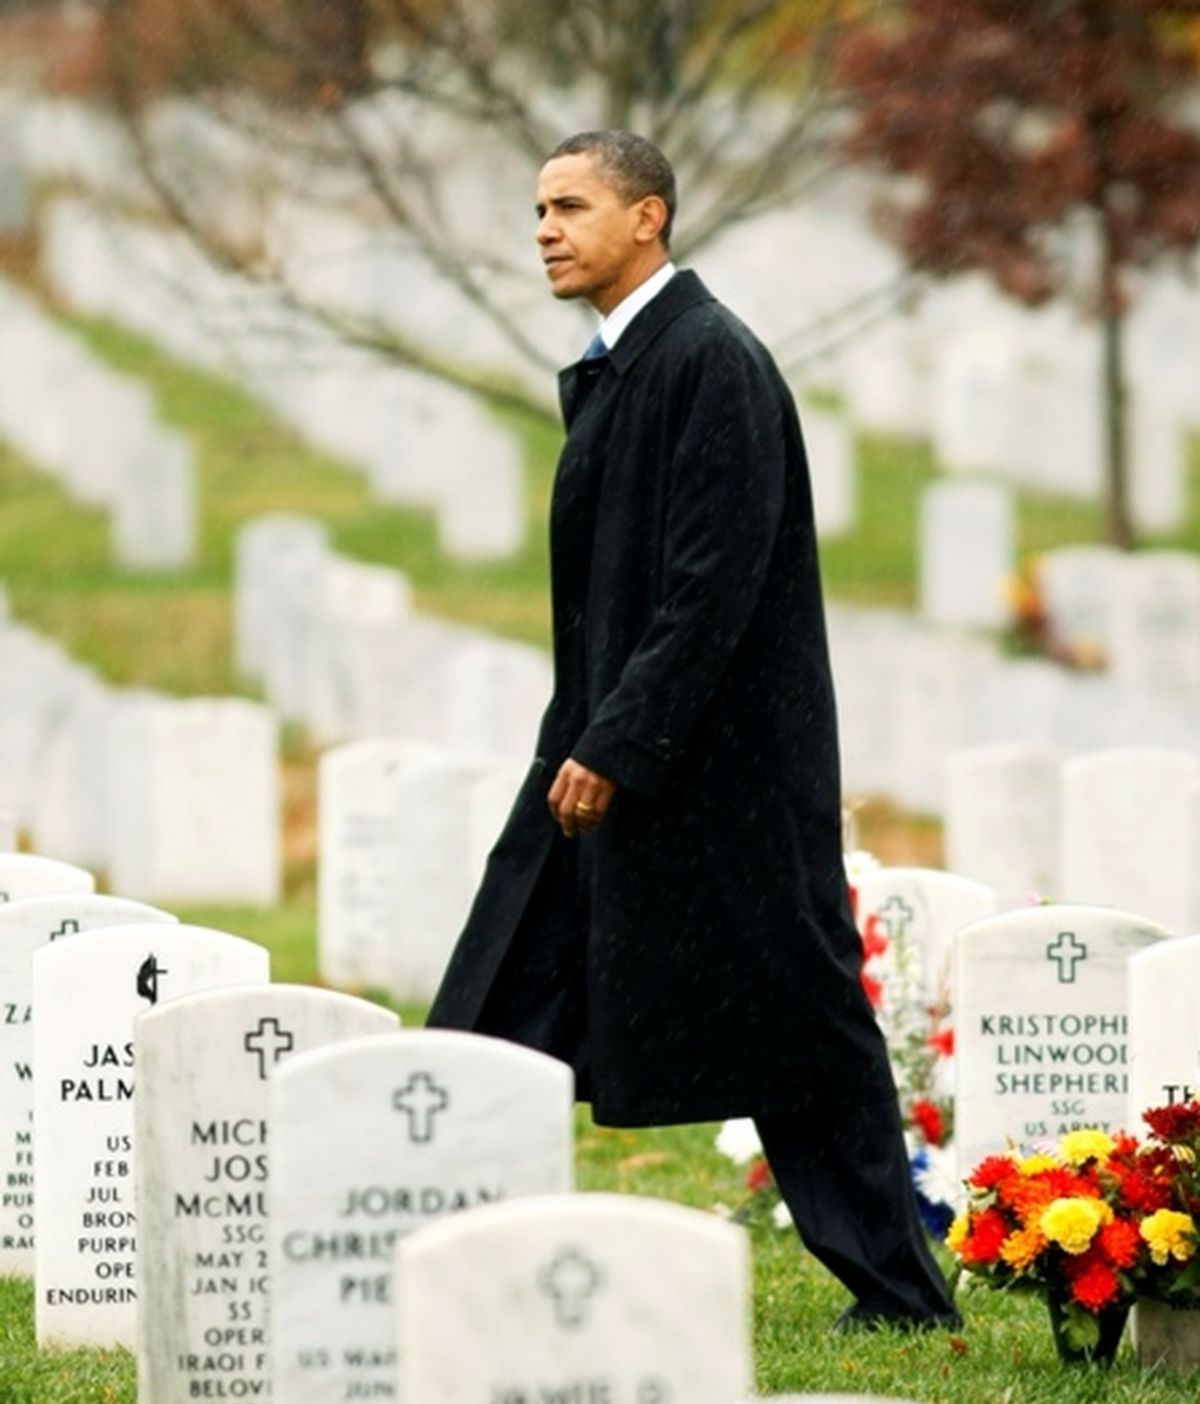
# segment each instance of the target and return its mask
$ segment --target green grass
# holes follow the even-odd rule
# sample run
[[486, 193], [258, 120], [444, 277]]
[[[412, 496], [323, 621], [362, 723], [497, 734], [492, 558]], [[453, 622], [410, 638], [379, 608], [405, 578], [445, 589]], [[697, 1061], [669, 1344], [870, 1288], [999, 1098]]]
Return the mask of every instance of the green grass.
[[[10, 589], [16, 611], [117, 684], [151, 686], [184, 694], [234, 691], [229, 598], [233, 542], [240, 524], [263, 511], [296, 511], [329, 522], [337, 547], [361, 559], [399, 567], [409, 575], [421, 607], [531, 641], [547, 642], [545, 516], [558, 434], [540, 421], [509, 419], [526, 444], [530, 466], [528, 545], [514, 561], [486, 566], [458, 566], [440, 556], [430, 515], [377, 506], [355, 472], [306, 447], [233, 386], [168, 361], [147, 342], [103, 322], [72, 318], [72, 324], [101, 358], [150, 383], [166, 419], [194, 436], [199, 451], [202, 550], [194, 570], [160, 577], [122, 574], [110, 564], [105, 519], [74, 504], [48, 479], [0, 448], [0, 577]], [[759, 1391], [877, 1392], [942, 1404], [1177, 1404], [1200, 1394], [1200, 1375], [1187, 1380], [1138, 1370], [1127, 1345], [1111, 1374], [1061, 1370], [1055, 1361], [1043, 1309], [1037, 1300], [973, 1293], [964, 1305], [968, 1325], [962, 1336], [835, 1338], [827, 1329], [845, 1302], [843, 1290], [783, 1231], [753, 1228], [755, 1353]], [[928, 447], [869, 438], [861, 441], [860, 523], [851, 537], [823, 544], [822, 560], [830, 592], [865, 603], [907, 605], [914, 601], [917, 495], [937, 471]], [[714, 1151], [712, 1126], [630, 1132], [595, 1127], [582, 1110], [578, 1117], [577, 1160], [579, 1188], [651, 1195], [703, 1208], [742, 1201], [741, 1172]], [[26, 1284], [0, 1281], [0, 1404], [133, 1404], [134, 1364], [126, 1352], [38, 1353], [33, 1346], [32, 1295]], [[288, 856], [285, 901], [273, 910], [201, 906], [180, 912], [185, 920], [235, 932], [271, 947], [275, 979], [311, 983], [316, 977], [316, 928], [312, 850], [302, 845]], [[1023, 493], [1017, 507], [1023, 553], [1100, 535], [1099, 513], [1071, 502]], [[288, 804], [311, 815], [313, 757], [296, 737], [288, 745]], [[1200, 541], [1200, 493], [1192, 491], [1188, 526], [1160, 545]], [[401, 1008], [406, 1025], [420, 1025], [424, 1010]]]

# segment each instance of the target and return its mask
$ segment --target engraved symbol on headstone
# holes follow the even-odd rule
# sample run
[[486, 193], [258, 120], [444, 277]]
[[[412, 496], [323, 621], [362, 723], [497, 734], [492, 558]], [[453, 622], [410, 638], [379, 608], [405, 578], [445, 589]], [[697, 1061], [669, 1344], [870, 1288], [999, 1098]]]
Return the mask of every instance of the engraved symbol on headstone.
[[537, 1282], [539, 1290], [553, 1299], [557, 1324], [564, 1329], [575, 1329], [584, 1325], [591, 1300], [603, 1283], [603, 1274], [600, 1268], [577, 1247], [570, 1246], [560, 1250], [549, 1264], [539, 1272]]
[[10, 901], [10, 894], [6, 891], [0, 891], [0, 904], [7, 903]]
[[897, 939], [905, 936], [907, 926], [915, 918], [915, 911], [900, 895], [894, 893], [876, 914], [884, 924], [889, 938]]
[[437, 1084], [428, 1072], [420, 1071], [413, 1074], [404, 1088], [397, 1090], [393, 1095], [394, 1109], [407, 1114], [409, 1138], [413, 1143], [426, 1144], [432, 1141], [434, 1134], [434, 1119], [437, 1114], [447, 1109], [450, 1103], [449, 1091]]
[[293, 1032], [281, 1029], [279, 1021], [275, 1016], [264, 1016], [254, 1031], [247, 1033], [244, 1039], [244, 1050], [258, 1057], [260, 1080], [266, 1080], [270, 1068], [275, 1066], [283, 1054], [293, 1049], [295, 1041]]
[[1058, 979], [1060, 983], [1074, 983], [1077, 963], [1086, 959], [1088, 954], [1086, 945], [1078, 941], [1073, 932], [1060, 932], [1055, 941], [1046, 948], [1046, 958], [1057, 963], [1058, 969]]
[[159, 1001], [159, 977], [170, 973], [164, 968], [159, 966], [156, 955], [150, 954], [139, 968], [136, 977], [136, 991], [139, 997], [145, 999], [153, 1006]]
[[48, 940], [53, 941], [66, 935], [79, 933], [80, 927], [78, 920], [65, 919], [58, 930], [51, 932]]

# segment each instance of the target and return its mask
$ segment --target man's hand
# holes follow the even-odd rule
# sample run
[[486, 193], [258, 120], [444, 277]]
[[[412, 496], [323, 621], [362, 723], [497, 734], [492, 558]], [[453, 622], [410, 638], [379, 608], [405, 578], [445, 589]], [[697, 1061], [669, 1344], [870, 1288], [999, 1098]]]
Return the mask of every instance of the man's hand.
[[561, 767], [548, 794], [548, 804], [552, 814], [567, 838], [594, 831], [604, 819], [617, 788], [614, 782], [568, 758]]

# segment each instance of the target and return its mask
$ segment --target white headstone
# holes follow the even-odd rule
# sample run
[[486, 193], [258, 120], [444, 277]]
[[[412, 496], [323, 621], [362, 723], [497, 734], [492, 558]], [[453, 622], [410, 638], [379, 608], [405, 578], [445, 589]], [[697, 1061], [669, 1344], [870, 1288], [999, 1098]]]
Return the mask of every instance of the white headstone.
[[852, 530], [856, 524], [858, 503], [857, 468], [853, 431], [845, 418], [829, 411], [811, 406], [802, 409], [802, 427], [814, 502], [814, 512], [818, 533], [823, 538], [843, 535]]
[[398, 1244], [397, 1323], [400, 1398], [451, 1403], [549, 1397], [611, 1400], [615, 1404], [668, 1400], [718, 1404], [749, 1391], [751, 1371], [748, 1324], [749, 1258], [745, 1231], [697, 1210], [628, 1196], [588, 1195], [539, 1198], [483, 1208], [429, 1226]]
[[1133, 954], [1171, 934], [1164, 928], [1135, 915], [1108, 908], [1073, 906], [1044, 906], [1002, 914], [961, 930], [956, 939], [955, 1008], [957, 1093], [955, 1107], [955, 1140], [960, 1174], [966, 1176], [985, 1155], [1003, 1152], [1009, 1143], [1033, 1143], [1082, 1127], [1117, 1129], [1125, 1124], [1129, 1083], [1127, 963]]
[[1121, 553], [1113, 547], [1096, 545], [1058, 548], [1044, 553], [1037, 562], [1037, 577], [1043, 597], [1052, 638], [1059, 646], [1086, 661], [1099, 662], [1107, 658], [1111, 645], [1118, 571], [1122, 561]]
[[1130, 1087], [1126, 1125], [1133, 1134], [1145, 1134], [1141, 1113], [1148, 1109], [1186, 1101], [1200, 1095], [1200, 936], [1190, 936], [1159, 943], [1134, 955], [1129, 961], [1129, 1001]]
[[922, 616], [933, 623], [994, 628], [1002, 627], [1010, 617], [1006, 589], [1013, 567], [1013, 508], [1009, 490], [998, 483], [948, 480], [927, 488], [922, 498], [920, 541], [920, 595]]
[[69, 936], [114, 925], [176, 921], [173, 915], [121, 899], [98, 894], [24, 899], [0, 907], [0, 1009], [7, 1016], [0, 1020], [0, 1274], [32, 1275], [34, 1268], [33, 1206], [35, 1189], [32, 1168], [34, 1099], [32, 1011], [33, 952], [43, 945]]
[[392, 1274], [395, 1241], [444, 1215], [526, 1195], [569, 1191], [573, 1181], [573, 1077], [564, 1063], [515, 1045], [468, 1034], [417, 1031], [355, 1042], [292, 1060], [271, 1081], [271, 1116], [273, 1153], [270, 1241], [272, 1347], [276, 1396], [300, 1404], [336, 1399], [392, 1397], [395, 1368]]
[[1128, 556], [1121, 561], [1116, 580], [1109, 659], [1112, 675], [1139, 689], [1193, 705], [1200, 702], [1200, 562], [1192, 553], [1156, 551]]
[[243, 527], [237, 537], [235, 571], [235, 656], [240, 673], [251, 678], [263, 677], [275, 643], [274, 636], [281, 626], [276, 613], [290, 570], [315, 577], [328, 551], [328, 529], [315, 519], [277, 514], [256, 518]]
[[[142, 1404], [178, 1404], [199, 1398], [264, 1399], [271, 1392], [267, 1324], [268, 1293], [277, 1286], [267, 1267], [269, 1198], [273, 1205], [276, 1150], [268, 1113], [270, 1073], [282, 1062], [341, 1041], [395, 1030], [398, 1018], [382, 1007], [344, 995], [297, 986], [261, 985], [175, 999], [138, 1017], [134, 1031], [138, 1087], [136, 1113], [136, 1198], [138, 1231], [147, 1247], [138, 1264], [138, 1389]], [[276, 1385], [275, 1399], [290, 1397]]]
[[1196, 850], [1194, 788], [1200, 778], [1200, 758], [1186, 751], [1148, 747], [1133, 747], [1089, 754], [1068, 760], [1062, 768], [1060, 883], [1056, 896], [1065, 901], [1111, 906], [1137, 912], [1180, 932], [1188, 930], [1192, 917], [1193, 868]]
[[133, 1029], [135, 1014], [161, 1001], [228, 985], [267, 983], [270, 957], [264, 948], [231, 935], [192, 926], [115, 926], [38, 949], [34, 956], [35, 1143], [38, 1147], [35, 1217], [37, 1339], [42, 1346], [134, 1346], [136, 1329], [136, 1234], [132, 1171], [135, 1090]]
[[994, 888], [1001, 907], [1019, 906], [1033, 895], [1054, 897], [1058, 891], [1057, 862], [1061, 752], [1053, 746], [1034, 743], [1002, 743], [955, 752], [948, 760], [944, 834], [947, 866], [953, 871], [972, 876]]
[[148, 901], [241, 903], [268, 906], [278, 900], [281, 882], [278, 720], [266, 706], [242, 699], [150, 700], [124, 710], [112, 719], [107, 734], [110, 757], [109, 784], [110, 883], [118, 890]]
[[391, 974], [387, 986], [396, 1000], [429, 1000], [434, 995], [474, 898], [478, 874], [471, 870], [474, 799], [478, 787], [498, 772], [495, 759], [449, 750], [404, 770], [399, 781], [398, 805], [400, 842], [396, 858], [397, 878], [402, 897], [396, 913], [397, 938], [391, 945]]
[[91, 873], [75, 866], [40, 856], [0, 852], [0, 905], [30, 897], [60, 894], [87, 894], [94, 891], [95, 881]]
[[885, 866], [864, 875], [858, 883], [857, 914], [860, 930], [874, 916], [901, 964], [913, 961], [916, 971], [896, 971], [902, 982], [927, 1004], [945, 1004], [952, 991], [954, 937], [962, 927], [994, 915], [998, 907], [996, 890], [979, 881], [935, 869]]
[[511, 433], [489, 422], [467, 402], [464, 409], [443, 423], [436, 456], [443, 474], [438, 515], [439, 540], [444, 553], [456, 560], [502, 559], [517, 554], [524, 543], [527, 525], [524, 465], [520, 443]]
[[401, 778], [407, 771], [438, 753], [431, 745], [413, 741], [373, 740], [330, 749], [319, 760], [319, 858], [318, 862], [319, 966], [322, 978], [333, 985], [354, 988], [385, 987], [392, 974], [392, 947], [401, 935], [401, 909], [406, 893], [398, 867], [405, 826]]
[[[917, 811], [940, 815], [945, 805], [945, 767], [949, 755], [971, 742], [979, 694], [995, 667], [996, 651], [992, 643], [947, 632], [931, 632], [910, 637], [904, 646], [886, 652], [888, 671], [874, 674], [873, 685], [888, 715], [890, 747], [884, 759], [890, 782], [888, 792], [902, 804]], [[881, 688], [881, 677], [887, 677], [887, 688]]]
[[115, 499], [112, 521], [115, 556], [120, 565], [139, 570], [179, 570], [193, 563], [197, 542], [197, 494], [195, 452], [191, 443], [180, 434], [159, 430], [148, 436], [144, 445], [127, 459]]

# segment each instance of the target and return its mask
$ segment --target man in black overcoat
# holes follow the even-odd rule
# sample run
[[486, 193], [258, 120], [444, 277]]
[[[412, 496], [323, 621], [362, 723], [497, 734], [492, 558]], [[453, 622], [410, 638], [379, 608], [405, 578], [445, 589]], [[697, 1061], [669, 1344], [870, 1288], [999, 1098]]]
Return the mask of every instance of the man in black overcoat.
[[506, 1037], [569, 1061], [599, 1123], [627, 1127], [752, 1116], [803, 1241], [855, 1294], [843, 1325], [947, 1325], [957, 1320], [917, 1216], [885, 1046], [860, 983], [861, 945], [850, 914], [843, 862], [836, 726], [806, 457], [793, 399], [767, 351], [691, 272], [676, 272], [667, 254], [676, 195], [670, 165], [651, 143], [625, 132], [572, 137], [552, 154], [539, 177], [537, 240], [554, 296], [586, 299], [605, 319], [584, 358], [559, 378], [566, 434], [550, 515], [555, 685], [533, 760], [432, 1008], [429, 1023]]

